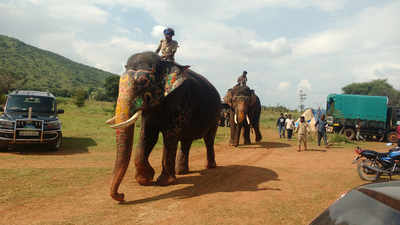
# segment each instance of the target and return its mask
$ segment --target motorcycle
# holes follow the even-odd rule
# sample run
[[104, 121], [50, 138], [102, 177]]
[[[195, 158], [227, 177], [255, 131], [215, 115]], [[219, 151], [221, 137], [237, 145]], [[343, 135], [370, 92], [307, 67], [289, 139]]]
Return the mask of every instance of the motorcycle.
[[384, 175], [388, 175], [390, 180], [391, 180], [392, 175], [400, 175], [400, 147], [393, 148], [386, 152], [382, 153], [371, 150], [363, 149], [357, 146], [355, 150], [357, 157], [353, 160], [353, 164], [358, 163], [357, 168], [358, 173], [361, 179], [368, 181], [375, 181], [380, 178], [380, 176]]

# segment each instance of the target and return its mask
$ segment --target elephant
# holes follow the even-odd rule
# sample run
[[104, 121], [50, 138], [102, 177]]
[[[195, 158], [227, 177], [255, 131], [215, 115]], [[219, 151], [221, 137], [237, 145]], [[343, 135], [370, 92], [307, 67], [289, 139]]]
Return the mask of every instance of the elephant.
[[259, 123], [261, 112], [261, 104], [259, 99], [257, 95], [247, 86], [240, 86], [238, 85], [229, 90], [224, 98], [225, 105], [231, 109], [230, 117], [231, 131], [230, 140], [230, 144], [236, 147], [239, 145], [239, 141], [242, 127], [244, 130], [244, 144], [250, 144], [250, 132], [251, 126], [254, 130], [255, 134], [255, 142], [258, 142], [262, 140], [262, 136], [259, 127]]
[[[134, 124], [141, 114], [141, 126], [139, 143], [134, 155], [135, 169], [136, 167], [135, 178], [140, 185], [152, 185], [155, 172], [148, 160], [149, 156], [157, 141], [161, 131], [163, 140], [162, 172], [157, 180], [157, 184], [163, 186], [172, 184], [176, 182], [176, 169], [178, 174], [184, 174], [189, 172], [189, 152], [192, 142], [196, 139], [203, 138], [207, 149], [207, 161], [206, 168], [216, 168], [214, 144], [221, 108], [220, 96], [217, 90], [205, 77], [190, 70], [188, 66], [183, 66], [173, 62], [164, 61], [156, 54], [152, 52], [143, 52], [132, 55], [127, 61], [125, 73], [120, 77], [118, 98], [114, 117], [106, 122], [116, 129], [116, 137], [117, 149], [110, 195], [115, 201], [124, 201], [124, 194], [117, 191], [129, 165], [133, 144]], [[180, 142], [180, 150], [178, 154], [178, 160], [175, 171], [175, 165], [178, 142]]]

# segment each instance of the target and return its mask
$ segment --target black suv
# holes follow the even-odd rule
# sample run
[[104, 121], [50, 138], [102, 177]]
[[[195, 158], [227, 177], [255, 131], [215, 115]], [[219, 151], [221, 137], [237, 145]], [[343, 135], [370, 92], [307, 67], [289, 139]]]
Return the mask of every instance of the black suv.
[[47, 144], [51, 150], [57, 150], [61, 147], [62, 139], [61, 123], [56, 115], [59, 114], [64, 113], [64, 110], [57, 110], [56, 98], [50, 92], [29, 91], [15, 91], [7, 96], [7, 100], [4, 108], [0, 106], [0, 112], [5, 112], [0, 117], [0, 148], [4, 148], [11, 147], [16, 144], [25, 144], [38, 143]]

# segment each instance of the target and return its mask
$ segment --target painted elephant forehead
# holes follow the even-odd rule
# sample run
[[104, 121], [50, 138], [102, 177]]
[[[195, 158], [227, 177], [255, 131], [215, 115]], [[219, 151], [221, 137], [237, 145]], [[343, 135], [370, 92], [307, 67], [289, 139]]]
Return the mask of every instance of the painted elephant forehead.
[[180, 73], [174, 72], [165, 76], [164, 81], [164, 96], [166, 96], [170, 93], [175, 89], [181, 85], [186, 79], [186, 77], [184, 73]]

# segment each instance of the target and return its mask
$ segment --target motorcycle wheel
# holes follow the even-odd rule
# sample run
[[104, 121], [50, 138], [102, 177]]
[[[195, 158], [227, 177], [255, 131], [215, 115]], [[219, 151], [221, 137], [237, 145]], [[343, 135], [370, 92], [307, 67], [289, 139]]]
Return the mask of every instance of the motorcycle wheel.
[[380, 168], [376, 163], [368, 159], [364, 159], [358, 163], [357, 168], [358, 173], [361, 179], [368, 181], [376, 181], [381, 175], [381, 173], [371, 170], [367, 168], [363, 167], [363, 165], [367, 165], [371, 167]]

